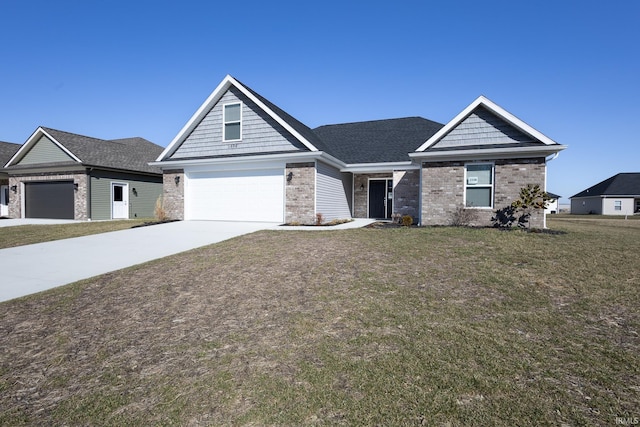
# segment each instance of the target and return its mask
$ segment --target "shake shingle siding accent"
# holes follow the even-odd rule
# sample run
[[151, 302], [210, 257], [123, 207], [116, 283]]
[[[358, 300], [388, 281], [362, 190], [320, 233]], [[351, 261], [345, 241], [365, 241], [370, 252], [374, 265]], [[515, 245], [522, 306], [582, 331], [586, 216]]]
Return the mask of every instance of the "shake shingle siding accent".
[[43, 135], [33, 147], [33, 148], [26, 153], [19, 163], [21, 165], [30, 165], [43, 163], [64, 162], [74, 161], [70, 156], [48, 138]]
[[336, 169], [322, 162], [317, 162], [317, 173], [316, 177], [317, 181], [316, 192], [316, 207], [317, 213], [321, 213], [324, 219], [328, 221], [334, 219], [342, 219], [351, 218], [351, 191], [352, 185], [351, 174], [343, 173]]
[[532, 137], [520, 131], [497, 116], [485, 108], [479, 107], [435, 145], [430, 148], [435, 149], [453, 147], [502, 144], [513, 144], [535, 142]]
[[[209, 112], [171, 157], [173, 160], [206, 157], [228, 156], [261, 153], [267, 153], [286, 152], [304, 150], [303, 146], [280, 125], [260, 109], [247, 97], [235, 88], [231, 88]], [[241, 125], [241, 140], [237, 141], [223, 142], [223, 105], [237, 102], [242, 102]]]

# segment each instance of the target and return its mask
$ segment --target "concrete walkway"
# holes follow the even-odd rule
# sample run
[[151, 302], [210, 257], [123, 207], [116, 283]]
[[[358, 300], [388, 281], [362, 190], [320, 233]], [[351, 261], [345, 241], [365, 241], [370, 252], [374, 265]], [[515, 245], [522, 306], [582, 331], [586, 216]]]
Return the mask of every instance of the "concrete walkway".
[[[207, 245], [259, 230], [278, 227], [272, 223], [197, 221], [181, 221], [49, 242], [4, 249], [0, 249], [0, 302], [31, 294], [102, 274]], [[2, 220], [3, 223], [15, 220]]]

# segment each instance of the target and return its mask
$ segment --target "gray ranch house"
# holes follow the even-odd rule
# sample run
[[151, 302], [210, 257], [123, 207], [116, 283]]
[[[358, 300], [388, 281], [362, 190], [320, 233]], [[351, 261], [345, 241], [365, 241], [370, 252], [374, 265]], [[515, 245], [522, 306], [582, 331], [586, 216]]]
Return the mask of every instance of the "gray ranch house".
[[[564, 148], [481, 95], [447, 124], [416, 117], [321, 126], [311, 129], [233, 77], [226, 76], [152, 165], [162, 168], [164, 208], [175, 219], [264, 221], [278, 223], [314, 223], [319, 213], [325, 220], [353, 218], [389, 219], [397, 215], [410, 215], [421, 225], [448, 225], [456, 209], [463, 206], [478, 211], [478, 225], [488, 225], [495, 210], [506, 206], [518, 197], [520, 188], [529, 184], [537, 184], [546, 189], [546, 161]], [[544, 213], [532, 217], [532, 226], [544, 227]]]
[[640, 173], [619, 173], [580, 192], [571, 197], [571, 214], [629, 215], [640, 214]]
[[15, 153], [20, 147], [20, 145], [12, 143], [0, 141], [0, 218], [8, 217], [8, 206], [10, 198], [9, 185], [9, 175], [2, 167]]
[[162, 195], [162, 174], [159, 168], [147, 164], [159, 155], [163, 148], [141, 138], [131, 138], [112, 140], [104, 140], [43, 127], [39, 127], [7, 162], [3, 170], [8, 176], [8, 216], [12, 218], [49, 218], [87, 220], [103, 220], [153, 217], [156, 201]]

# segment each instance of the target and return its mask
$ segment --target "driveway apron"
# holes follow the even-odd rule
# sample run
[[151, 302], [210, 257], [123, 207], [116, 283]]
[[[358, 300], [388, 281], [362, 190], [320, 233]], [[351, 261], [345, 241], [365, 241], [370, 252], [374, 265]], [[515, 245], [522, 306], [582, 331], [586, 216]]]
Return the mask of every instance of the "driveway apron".
[[187, 221], [175, 222], [49, 242], [4, 249], [0, 250], [0, 270], [2, 274], [0, 281], [0, 301], [5, 301], [45, 290], [145, 262], [204, 246], [263, 229], [274, 228], [277, 224], [269, 223], [247, 222]]

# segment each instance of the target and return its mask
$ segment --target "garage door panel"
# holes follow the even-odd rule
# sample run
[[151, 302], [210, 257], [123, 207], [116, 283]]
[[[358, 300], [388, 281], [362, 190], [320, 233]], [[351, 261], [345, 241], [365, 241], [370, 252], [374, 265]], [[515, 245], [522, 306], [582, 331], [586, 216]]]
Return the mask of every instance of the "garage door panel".
[[72, 181], [53, 181], [49, 182], [33, 182], [24, 184], [25, 196], [25, 217], [30, 218], [72, 219], [74, 219], [74, 186]]
[[278, 222], [283, 222], [284, 213], [284, 171], [280, 169], [267, 170], [235, 171], [192, 173], [187, 174], [187, 186], [186, 209], [187, 219], [198, 220], [253, 221]]

